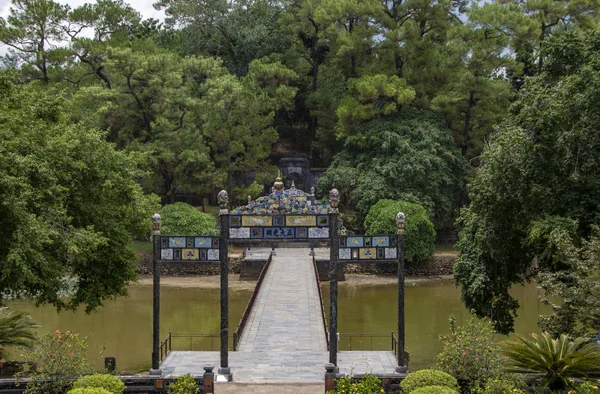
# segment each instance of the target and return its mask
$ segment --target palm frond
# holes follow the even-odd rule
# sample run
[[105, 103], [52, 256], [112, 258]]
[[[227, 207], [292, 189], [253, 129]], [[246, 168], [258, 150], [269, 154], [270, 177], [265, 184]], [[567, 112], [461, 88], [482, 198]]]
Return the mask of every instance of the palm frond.
[[11, 311], [8, 307], [0, 307], [0, 360], [6, 356], [6, 348], [10, 347], [31, 348], [37, 339], [35, 332], [35, 329], [40, 327], [34, 323], [30, 316], [20, 312]]
[[553, 338], [548, 332], [540, 335], [533, 333], [529, 339], [516, 334], [515, 338], [504, 343], [501, 350], [502, 354], [507, 357], [506, 368], [508, 372], [521, 374], [528, 378], [539, 379], [547, 386], [554, 388], [567, 387], [569, 378], [594, 379], [600, 377], [600, 346], [595, 342], [582, 337], [571, 340], [564, 334], [557, 338]]

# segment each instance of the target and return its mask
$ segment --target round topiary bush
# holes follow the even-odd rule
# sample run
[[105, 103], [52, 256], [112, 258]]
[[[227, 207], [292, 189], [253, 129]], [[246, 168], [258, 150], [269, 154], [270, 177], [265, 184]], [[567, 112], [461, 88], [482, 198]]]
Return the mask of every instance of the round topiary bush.
[[85, 376], [75, 381], [72, 388], [102, 388], [108, 391], [113, 394], [122, 394], [125, 388], [125, 384], [121, 380], [116, 377], [109, 374], [94, 374]]
[[67, 394], [111, 394], [111, 392], [101, 387], [81, 387], [79, 388], [74, 388], [67, 392]]
[[428, 258], [432, 256], [435, 250], [435, 238], [436, 234], [434, 226], [427, 214], [425, 208], [418, 204], [411, 203], [404, 201], [397, 201], [385, 199], [379, 201], [371, 207], [365, 219], [364, 225], [367, 235], [386, 234], [396, 234], [397, 230], [396, 219], [397, 212], [402, 212], [406, 215], [405, 234], [404, 256], [407, 261], [420, 261]]
[[449, 387], [436, 385], [431, 385], [433, 386], [427, 386], [419, 388], [411, 392], [413, 394], [459, 394], [459, 392]]
[[456, 379], [452, 375], [438, 370], [428, 369], [424, 369], [409, 374], [400, 384], [403, 393], [410, 393], [420, 388], [431, 386], [443, 386], [456, 391], [459, 387]]
[[208, 214], [201, 212], [189, 204], [179, 202], [165, 206], [160, 210], [161, 220], [161, 233], [165, 235], [190, 236], [197, 235], [214, 235], [218, 234], [216, 218]]

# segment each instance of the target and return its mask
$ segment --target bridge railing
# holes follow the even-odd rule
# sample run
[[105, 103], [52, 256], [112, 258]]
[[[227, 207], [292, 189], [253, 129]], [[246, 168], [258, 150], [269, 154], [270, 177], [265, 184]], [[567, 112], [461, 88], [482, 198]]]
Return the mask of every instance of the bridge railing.
[[233, 334], [233, 349], [235, 352], [238, 348], [240, 340], [246, 325], [259, 291], [261, 287], [262, 283], [270, 265], [272, 259], [272, 255], [269, 255], [267, 262], [261, 271], [257, 282], [255, 288], [249, 301], [244, 311], [239, 324], [237, 328]]
[[394, 333], [339, 333], [338, 348], [341, 351], [364, 350], [392, 350], [396, 355], [397, 351], [397, 340]]
[[312, 258], [313, 266], [315, 272], [316, 284], [318, 289], [319, 295], [320, 306], [325, 335], [327, 346], [327, 350], [329, 350], [329, 335], [328, 331], [327, 322], [323, 300], [323, 296], [320, 281], [319, 275], [316, 262], [316, 258], [313, 254]]
[[[171, 351], [176, 350], [201, 351], [217, 351], [220, 347], [220, 334], [191, 334], [171, 333], [170, 331], [166, 339], [160, 343], [159, 350], [159, 358], [161, 362], [165, 360]], [[231, 335], [229, 339], [233, 339]], [[229, 342], [231, 345], [232, 341]]]

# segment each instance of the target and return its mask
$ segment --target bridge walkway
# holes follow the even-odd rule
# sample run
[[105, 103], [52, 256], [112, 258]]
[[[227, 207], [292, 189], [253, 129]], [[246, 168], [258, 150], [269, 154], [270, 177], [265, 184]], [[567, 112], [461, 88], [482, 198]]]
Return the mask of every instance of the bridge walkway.
[[[321, 310], [318, 286], [309, 250], [304, 248], [277, 249], [264, 279], [245, 329], [242, 335], [237, 351], [229, 353], [229, 364], [235, 381], [239, 383], [318, 383], [324, 380], [324, 367], [328, 360], [326, 337]], [[372, 372], [393, 373], [395, 365], [394, 354], [390, 351], [372, 351], [368, 352], [338, 352], [338, 363], [341, 372], [351, 373]], [[161, 365], [164, 375], [201, 374], [203, 365], [209, 363], [219, 366], [219, 353], [204, 351], [172, 351]], [[328, 249], [316, 249], [319, 258], [328, 256]], [[253, 249], [255, 255], [261, 252]]]

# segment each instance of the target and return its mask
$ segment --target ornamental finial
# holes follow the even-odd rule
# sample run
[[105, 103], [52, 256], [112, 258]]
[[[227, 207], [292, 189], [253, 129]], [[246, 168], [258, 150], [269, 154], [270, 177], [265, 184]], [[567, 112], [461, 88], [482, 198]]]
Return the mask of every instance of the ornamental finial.
[[340, 198], [340, 194], [338, 190], [335, 188], [330, 191], [330, 200], [331, 208], [330, 213], [337, 213], [338, 211], [338, 203]]
[[161, 220], [161, 216], [157, 213], [155, 213], [152, 217], [152, 235], [160, 235]]
[[227, 214], [229, 213], [227, 207], [228, 209], [228, 202], [229, 204], [228, 198], [228, 194], [226, 190], [222, 190], [218, 193], [217, 198], [220, 209], [219, 213], [220, 215]]
[[278, 175], [275, 182], [273, 186], [276, 191], [281, 191], [284, 189], [284, 185], [282, 181], [281, 175], [281, 171], [279, 169], [278, 171]]
[[405, 233], [405, 214], [401, 212], [400, 212], [396, 215], [397, 233], [399, 235], [404, 235]]

